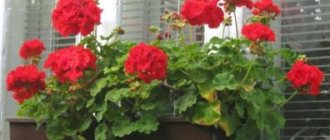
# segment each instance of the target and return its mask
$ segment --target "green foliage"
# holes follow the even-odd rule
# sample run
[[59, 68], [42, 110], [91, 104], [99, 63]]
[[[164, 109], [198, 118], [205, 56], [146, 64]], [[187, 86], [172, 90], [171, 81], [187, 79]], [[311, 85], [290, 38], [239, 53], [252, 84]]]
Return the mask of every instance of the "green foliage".
[[226, 72], [227, 73], [221, 73], [217, 74], [215, 78], [212, 82], [212, 84], [216, 85], [215, 88], [220, 91], [223, 90], [227, 89], [229, 90], [233, 90], [237, 89], [238, 85], [236, 81], [235, 83], [234, 75]]
[[117, 118], [114, 122], [112, 126], [112, 131], [114, 135], [114, 136], [121, 137], [131, 134], [131, 133], [136, 131], [142, 133], [149, 134], [153, 131], [156, 131], [158, 127], [159, 124], [157, 118], [154, 116], [150, 114], [146, 114], [140, 118], [136, 121], [132, 121], [129, 117], [125, 116], [121, 116]]
[[194, 89], [196, 88], [190, 88], [190, 89], [187, 93], [183, 93], [185, 94], [177, 98], [176, 102], [174, 103], [176, 103], [176, 107], [179, 113], [185, 112], [187, 109], [194, 105], [197, 101], [197, 97]]
[[240, 122], [240, 120], [238, 116], [234, 114], [230, 115], [226, 114], [224, 114], [221, 116], [221, 120], [219, 120], [219, 127], [225, 132], [226, 136], [230, 136], [233, 135], [236, 130], [239, 126]]
[[48, 138], [52, 140], [61, 140], [66, 137], [81, 140], [86, 139], [84, 133], [92, 130], [95, 135], [95, 140], [112, 140], [135, 133], [143, 133], [148, 134], [156, 131], [159, 125], [158, 118], [166, 115], [173, 110], [178, 112], [177, 116], [199, 125], [213, 126], [224, 131], [227, 136], [237, 140], [258, 138], [260, 131], [266, 132], [269, 138], [277, 139], [277, 128], [284, 127], [284, 119], [279, 110], [286, 100], [281, 92], [286, 89], [288, 84], [285, 80], [285, 74], [275, 62], [278, 57], [282, 57], [289, 65], [299, 56], [288, 49], [275, 50], [263, 43], [264, 51], [263, 56], [251, 55], [247, 50], [251, 42], [244, 39], [226, 39], [214, 38], [203, 46], [199, 44], [187, 44], [181, 41], [173, 40], [154, 41], [152, 44], [164, 50], [168, 56], [167, 78], [163, 80], [156, 80], [149, 83], [144, 83], [135, 76], [125, 74], [124, 65], [128, 52], [136, 43], [119, 40], [119, 35], [115, 32], [107, 36], [101, 36], [102, 43], [96, 40], [95, 36], [91, 35], [83, 39], [80, 44], [90, 48], [97, 56], [97, 70], [87, 73], [78, 83], [81, 87], [70, 91], [72, 85], [62, 84], [52, 77], [47, 79], [47, 88], [22, 104], [17, 115], [33, 117], [41, 125], [46, 125]]
[[219, 101], [215, 101], [211, 103], [203, 103], [201, 102], [197, 103], [195, 107], [194, 108], [195, 111], [192, 117], [192, 121], [195, 123], [202, 125], [208, 125], [206, 126], [213, 125], [218, 122], [221, 118], [221, 112], [220, 114], [221, 108], [221, 104]]
[[99, 125], [98, 126], [95, 130], [95, 140], [104, 140], [108, 139], [108, 136], [107, 135], [109, 130], [108, 129], [107, 125], [103, 123]]

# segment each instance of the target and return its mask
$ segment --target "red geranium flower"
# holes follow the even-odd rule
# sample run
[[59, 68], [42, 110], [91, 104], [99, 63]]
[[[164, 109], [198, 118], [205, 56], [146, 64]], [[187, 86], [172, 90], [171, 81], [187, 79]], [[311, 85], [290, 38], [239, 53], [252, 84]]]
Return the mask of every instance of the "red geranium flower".
[[290, 82], [292, 83], [295, 88], [305, 87], [309, 87], [309, 92], [314, 96], [319, 94], [320, 90], [320, 86], [324, 78], [324, 74], [318, 67], [309, 65], [304, 63], [304, 61], [299, 60], [295, 62], [295, 63], [292, 67], [292, 69], [287, 73], [287, 77]]
[[7, 81], [6, 79], [7, 84], [7, 88], [9, 91], [13, 91], [12, 95], [15, 100], [20, 103], [22, 103], [27, 99], [31, 98], [34, 95], [40, 90], [44, 90], [46, 86], [45, 79], [46, 75], [44, 71], [39, 71], [37, 67], [34, 65], [27, 65], [25, 66], [20, 66], [18, 67], [14, 70], [10, 71], [8, 75], [7, 76]]
[[19, 51], [19, 53], [20, 57], [21, 57], [26, 60], [32, 57], [39, 57], [43, 50], [45, 50], [45, 47], [42, 41], [38, 39], [31, 39], [33, 40], [29, 40], [23, 43]]
[[186, 0], [181, 10], [181, 15], [192, 25], [201, 25], [206, 24], [211, 28], [217, 28], [224, 19], [224, 14], [221, 8], [220, 9], [217, 5], [218, 0]]
[[65, 48], [50, 54], [47, 59], [44, 66], [46, 68], [50, 68], [54, 74], [59, 80], [59, 81], [63, 83], [68, 82], [73, 82], [71, 83], [77, 82], [78, 79], [82, 76], [84, 71], [88, 69], [96, 69], [96, 56], [88, 49], [86, 49], [81, 46], [70, 46], [72, 47]]
[[160, 49], [154, 46], [150, 46], [143, 43], [140, 43], [132, 48], [129, 53], [129, 55], [125, 63], [125, 72], [129, 74], [137, 74], [140, 79], [147, 83], [149, 83], [153, 80], [157, 79], [160, 80], [165, 78], [167, 74], [167, 55]]
[[271, 1], [273, 0], [261, 0], [259, 1], [254, 3], [253, 5], [255, 9], [251, 12], [255, 15], [259, 15], [263, 13], [269, 14], [267, 13], [274, 14], [274, 16], [275, 16], [279, 15], [281, 11], [279, 7], [275, 4]]
[[259, 23], [250, 23], [252, 24], [245, 25], [242, 30], [242, 34], [248, 39], [251, 41], [257, 42], [260, 41], [275, 41], [275, 33], [267, 26], [263, 24]]
[[102, 11], [97, 5], [95, 1], [96, 0], [59, 0], [58, 4], [57, 5], [52, 14], [52, 19], [54, 28], [63, 36], [74, 35], [76, 35], [80, 33], [85, 36], [86, 35], [87, 35], [94, 30], [94, 25], [99, 24], [100, 24], [100, 16]]

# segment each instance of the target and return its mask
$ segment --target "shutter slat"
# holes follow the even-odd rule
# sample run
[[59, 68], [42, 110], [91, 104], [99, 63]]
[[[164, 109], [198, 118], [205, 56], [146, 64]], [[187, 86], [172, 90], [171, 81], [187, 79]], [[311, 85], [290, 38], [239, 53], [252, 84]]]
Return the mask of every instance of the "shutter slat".
[[[279, 26], [280, 30], [278, 35], [281, 39], [281, 45], [284, 47], [293, 49], [300, 53], [306, 54], [308, 63], [319, 66], [321, 70], [325, 72], [325, 79], [321, 86], [321, 92], [319, 96], [312, 96], [308, 94], [304, 95], [298, 95], [283, 108], [283, 113], [286, 119], [286, 127], [280, 130], [281, 140], [321, 140], [330, 139], [330, 7], [330, 0], [277, 0], [281, 2], [282, 10], [282, 16], [280, 19], [281, 26]], [[290, 66], [283, 64], [283, 69], [289, 70]], [[290, 94], [286, 94], [287, 98]]]
[[[26, 24], [25, 28], [26, 30], [25, 37], [26, 39], [39, 38], [43, 41], [49, 53], [54, 50], [56, 50], [59, 48], [70, 46], [75, 44], [76, 38], [75, 36], [61, 37], [52, 27], [51, 19], [51, 15], [53, 8], [55, 5], [55, 0], [51, 0], [47, 1], [43, 0], [34, 0], [34, 3], [28, 3], [26, 6], [27, 10], [26, 15]], [[43, 57], [47, 57], [47, 54], [43, 54]]]
[[284, 35], [284, 37], [288, 36], [297, 35], [302, 35], [315, 34], [326, 33], [330, 33], [330, 30], [323, 30], [319, 31], [305, 31], [299, 32], [299, 31], [291, 33], [282, 33], [282, 38]]
[[300, 21], [300, 19], [313, 17], [320, 16], [330, 16], [330, 13], [325, 13], [319, 14], [320, 13], [313, 15], [312, 14], [306, 15], [302, 15], [288, 16], [283, 17], [282, 20], [288, 20], [299, 19]]
[[291, 11], [289, 10], [293, 10], [308, 9], [306, 10], [310, 9], [321, 8], [326, 8], [330, 7], [330, 3], [325, 3], [327, 4], [318, 5], [320, 4], [309, 5], [299, 6], [287, 7], [282, 9], [282, 12]]
[[320, 21], [318, 22], [307, 23], [303, 22], [299, 23], [287, 24], [282, 24], [281, 27], [282, 29], [286, 29], [286, 27], [291, 27], [289, 28], [296, 27], [302, 27], [300, 26], [305, 27], [311, 26], [324, 25], [329, 25], [330, 23], [330, 21]]
[[[157, 26], [163, 28], [165, 33], [167, 25], [161, 22], [160, 19], [166, 9], [167, 10], [178, 11], [178, 5], [183, 3], [183, 0], [179, 1], [180, 0], [123, 0], [120, 4], [120, 25], [125, 29], [126, 33], [123, 37], [126, 41], [127, 39], [135, 41], [150, 41], [155, 39], [155, 35], [153, 33], [149, 33], [148, 28], [152, 25]], [[201, 27], [193, 28], [193, 39], [196, 41], [202, 41], [204, 36], [203, 30], [196, 30]], [[176, 37], [176, 33], [172, 31], [172, 38]], [[190, 32], [186, 30], [183, 30], [184, 34], [188, 34]]]

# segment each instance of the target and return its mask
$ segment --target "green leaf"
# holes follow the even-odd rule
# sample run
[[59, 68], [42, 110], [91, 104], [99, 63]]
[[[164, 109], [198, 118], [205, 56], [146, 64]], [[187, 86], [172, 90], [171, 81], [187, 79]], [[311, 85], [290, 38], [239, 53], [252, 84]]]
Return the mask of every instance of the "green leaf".
[[225, 41], [224, 40], [223, 38], [216, 37], [212, 37], [214, 38], [211, 38], [209, 42], [207, 42], [209, 43], [205, 45], [208, 47], [210, 46], [208, 45], [219, 44], [220, 44]]
[[88, 129], [92, 122], [92, 119], [90, 118], [84, 118], [82, 122], [80, 122], [81, 124], [79, 130], [82, 132]]
[[271, 98], [273, 103], [277, 105], [280, 105], [284, 103], [285, 101], [286, 103], [286, 99], [283, 93], [281, 93], [283, 92], [277, 89], [272, 89], [272, 91], [271, 89], [269, 93], [270, 95], [268, 96], [272, 96], [269, 98]]
[[141, 105], [140, 108], [145, 111], [149, 111], [155, 109], [157, 105], [157, 104], [152, 102], [150, 103], [146, 103]]
[[108, 68], [108, 67], [104, 69], [104, 74], [115, 73], [119, 72], [121, 68], [120, 66], [116, 66], [112, 67]]
[[235, 130], [238, 128], [240, 120], [236, 115], [232, 115], [222, 114], [221, 119], [218, 124], [219, 124], [220, 128], [224, 131], [227, 137], [228, 137], [234, 134]]
[[176, 102], [176, 107], [179, 113], [181, 113], [185, 111], [190, 107], [194, 105], [197, 101], [197, 98], [195, 93], [193, 92], [189, 92], [185, 94], [184, 95], [179, 97]]
[[241, 94], [241, 97], [248, 103], [247, 108], [247, 112], [250, 118], [250, 119], [255, 121], [257, 127], [262, 130], [266, 130], [265, 132], [269, 134], [275, 133], [275, 131], [279, 128], [283, 127], [285, 122], [283, 115], [280, 111], [276, 109], [272, 103], [272, 98], [274, 94], [273, 90], [256, 90], [256, 89], [249, 93]]
[[134, 125], [133, 125], [129, 122], [131, 121], [130, 118], [126, 117], [127, 116], [121, 116], [123, 117], [118, 117], [114, 122], [111, 128], [112, 133], [113, 131], [114, 136], [118, 137], [122, 137], [126, 135], [128, 135], [135, 131], [136, 130]]
[[[85, 106], [85, 102], [78, 102], [77, 104], [76, 102], [75, 108], [78, 112], [79, 111]], [[80, 94], [79, 92], [78, 94]]]
[[244, 118], [244, 114], [245, 112], [244, 108], [245, 108], [243, 104], [239, 102], [238, 101], [235, 105], [235, 109], [237, 114], [238, 114], [239, 117]]
[[[244, 124], [236, 131], [235, 136], [235, 140], [255, 140], [258, 135], [260, 134], [260, 131], [256, 126], [253, 120], [248, 119], [246, 123]], [[277, 135], [278, 135], [278, 133], [274, 133]]]
[[108, 92], [105, 97], [105, 101], [106, 100], [119, 104], [117, 103], [120, 103], [121, 99], [132, 96], [129, 94], [134, 94], [132, 93], [131, 93], [129, 88], [122, 88], [120, 89], [115, 89]]
[[154, 131], [156, 131], [159, 125], [159, 123], [155, 115], [149, 114], [144, 114], [137, 122], [136, 120], [135, 127], [137, 128], [135, 128], [138, 132], [142, 133], [149, 134]]
[[108, 78], [106, 77], [107, 78], [102, 78], [96, 81], [92, 88], [90, 90], [91, 96], [96, 96], [101, 90], [107, 86], [107, 84]]
[[254, 88], [254, 84], [241, 84], [240, 87], [241, 87], [247, 92], [249, 92], [253, 90]]
[[149, 27], [149, 31], [153, 33], [157, 33], [161, 31], [162, 29], [160, 27], [154, 26], [153, 25]]
[[289, 64], [291, 64], [295, 62], [299, 56], [299, 54], [295, 51], [292, 49], [288, 49], [291, 47], [289, 46], [285, 46], [289, 48], [281, 47], [280, 52], [281, 58], [285, 60], [285, 62], [289, 62]]
[[190, 74], [189, 78], [193, 81], [197, 83], [201, 83], [206, 82], [207, 78], [208, 80], [209, 75], [209, 71], [200, 70], [200, 69], [193, 68], [190, 70], [188, 70], [189, 75]]
[[140, 119], [139, 119], [135, 122], [131, 122], [131, 119], [126, 116], [118, 117], [115, 121], [112, 126], [112, 131], [115, 137], [122, 137], [126, 135], [128, 135], [136, 131], [140, 132], [141, 133], [149, 134], [153, 131], [156, 131], [159, 125], [159, 123], [156, 117], [156, 115], [150, 114], [143, 114]]
[[234, 79], [234, 75], [227, 72], [223, 73], [217, 74], [215, 78], [212, 82], [215, 86], [216, 89], [218, 90], [222, 90], [226, 89], [233, 90], [237, 89], [238, 85], [235, 81]]
[[103, 124], [99, 124], [95, 130], [95, 140], [107, 140], [107, 136], [108, 126], [107, 128], [106, 124], [102, 123]]
[[217, 99], [217, 92], [213, 85], [209, 83], [202, 83], [204, 84], [200, 84], [198, 85], [199, 91], [201, 96], [208, 101], [212, 102], [213, 101]]
[[53, 115], [55, 117], [61, 116], [60, 115], [67, 112], [69, 108], [70, 107], [65, 105], [61, 105], [57, 107], [53, 107], [56, 109], [56, 113], [55, 111]]
[[72, 139], [75, 140], [86, 140], [83, 136], [79, 135], [75, 136], [72, 136]]
[[104, 114], [107, 110], [108, 109], [108, 105], [106, 101], [104, 101], [100, 106], [96, 108], [96, 112], [97, 110], [96, 116], [95, 116], [97, 121], [100, 122], [103, 118]]
[[65, 136], [63, 129], [60, 125], [61, 125], [61, 124], [60, 120], [53, 120], [47, 123], [47, 128], [46, 130], [47, 134], [47, 138], [51, 139], [52, 140], [63, 140]]
[[95, 99], [95, 98], [92, 98], [87, 101], [86, 107], [90, 107], [93, 103], [94, 105]]
[[206, 125], [208, 126], [212, 125], [217, 124], [221, 117], [221, 113], [220, 112], [221, 106], [220, 101], [215, 101], [211, 103], [205, 103], [201, 102], [197, 103], [195, 107], [194, 108], [195, 113], [194, 113], [192, 118], [193, 122], [202, 125]]

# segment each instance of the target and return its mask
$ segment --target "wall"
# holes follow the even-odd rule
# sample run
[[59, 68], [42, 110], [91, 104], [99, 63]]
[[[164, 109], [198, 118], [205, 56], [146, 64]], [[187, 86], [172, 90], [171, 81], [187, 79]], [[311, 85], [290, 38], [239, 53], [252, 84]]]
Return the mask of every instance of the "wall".
[[21, 63], [18, 54], [19, 45], [20, 46], [24, 39], [25, 28], [26, 6], [27, 0], [1, 0], [1, 4], [2, 8], [6, 5], [5, 9], [5, 16], [0, 16], [6, 19], [6, 23], [4, 27], [2, 32], [4, 36], [3, 40], [1, 41], [2, 45], [1, 50], [2, 55], [1, 60], [1, 81], [2, 79], [1, 86], [1, 119], [2, 133], [1, 140], [9, 140], [9, 136], [8, 123], [4, 120], [9, 117], [15, 117], [18, 106], [16, 102], [11, 98], [11, 94], [6, 91], [6, 86], [5, 82], [6, 76], [9, 70], [15, 67]]

